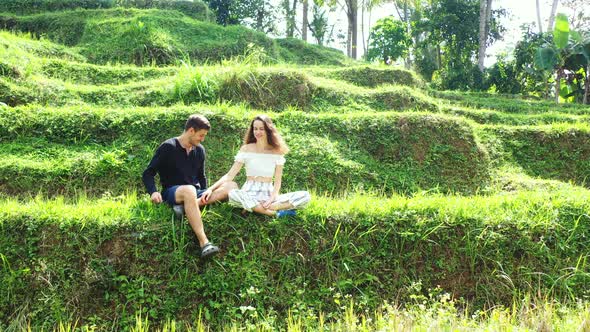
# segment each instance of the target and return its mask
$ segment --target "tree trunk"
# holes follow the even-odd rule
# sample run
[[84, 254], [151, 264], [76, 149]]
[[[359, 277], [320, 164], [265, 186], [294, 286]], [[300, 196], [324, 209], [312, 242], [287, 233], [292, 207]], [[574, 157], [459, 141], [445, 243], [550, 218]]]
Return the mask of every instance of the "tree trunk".
[[358, 20], [358, 0], [346, 0], [346, 10], [348, 22], [349, 31], [350, 47], [350, 57], [356, 60], [357, 56], [357, 50]]
[[487, 37], [489, 33], [489, 29], [491, 17], [491, 10], [492, 0], [480, 0], [480, 19], [479, 43], [478, 62], [478, 66], [480, 71], [484, 72], [484, 64], [487, 46]]
[[365, 8], [365, 0], [362, 0], [361, 7], [361, 37], [363, 45], [363, 54], [366, 54], [367, 52], [367, 46], [365, 42], [364, 20]]
[[486, 9], [486, 24], [485, 29], [486, 27], [486, 37], [489, 35], [491, 22], [492, 12], [491, 10], [492, 6], [492, 0], [487, 0]]
[[[368, 47], [370, 46], [370, 38], [371, 36], [369, 31], [369, 35], [368, 35], [366, 40], [367, 48], [365, 51], [365, 55], [368, 51]], [[373, 9], [369, 8], [368, 26], [370, 27], [371, 26], [371, 22], [372, 10]]]
[[540, 11], [540, 7], [539, 0], [536, 0], [536, 4], [537, 20], [538, 25], [539, 29], [539, 33], [541, 34], [543, 33], [542, 28], [541, 16]]
[[589, 97], [590, 99], [590, 65], [588, 65], [586, 69], [585, 87], [585, 91], [583, 100], [583, 104], [589, 104], [590, 102]]
[[358, 19], [356, 9], [353, 15], [352, 26], [352, 30], [351, 51], [351, 56], [353, 59], [357, 59], [357, 49], [358, 25], [357, 27]]
[[480, 0], [479, 21], [479, 41], [478, 62], [478, 66], [479, 70], [483, 72], [484, 68], [484, 64], [486, 44], [487, 37], [486, 34], [486, 14], [487, 10], [486, 8], [487, 4], [487, 0]]
[[302, 40], [307, 41], [308, 13], [308, 0], [303, 0], [303, 6], [302, 25]]
[[436, 52], [437, 66], [437, 70], [441, 69], [442, 65], [441, 53], [441, 49], [440, 44], [437, 44], [436, 47]]
[[256, 22], [257, 30], [263, 32], [264, 32], [263, 22], [264, 14], [264, 8], [260, 8], [257, 12], [256, 18], [257, 24]]
[[[408, 36], [411, 36], [411, 27], [410, 10], [408, 4], [409, 0], [405, 0], [404, 3], [404, 14], [406, 26], [406, 28]], [[407, 69], [410, 69], [412, 65], [412, 49], [410, 46], [408, 49], [408, 55], [406, 58], [405, 65]]]
[[559, 101], [561, 77], [560, 70], [562, 69], [558, 69], [556, 74], [556, 78], [555, 95], [555, 102], [558, 103], [559, 103]]
[[295, 25], [295, 18], [296, 8], [298, 0], [293, 0], [293, 4], [291, 9], [291, 7], [290, 0], [283, 0], [285, 1], [284, 5], [284, 9], [286, 13], [286, 37], [288, 38], [292, 38], [294, 37]]
[[553, 2], [549, 19], [547, 31], [549, 32], [553, 30], [553, 26], [555, 18], [555, 16], [559, 0], [553, 0]]
[[347, 55], [348, 57], [352, 57], [351, 47], [352, 33], [351, 23], [349, 22], [348, 21], [347, 38]]

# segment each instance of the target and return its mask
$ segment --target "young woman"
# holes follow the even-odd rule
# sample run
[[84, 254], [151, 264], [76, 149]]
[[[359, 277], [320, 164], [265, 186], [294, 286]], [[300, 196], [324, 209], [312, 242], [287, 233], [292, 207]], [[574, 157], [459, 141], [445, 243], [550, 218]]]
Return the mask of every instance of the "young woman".
[[310, 194], [306, 191], [302, 191], [280, 194], [283, 168], [285, 161], [284, 155], [288, 152], [288, 148], [269, 117], [264, 115], [259, 115], [252, 120], [244, 139], [244, 144], [236, 156], [235, 161], [231, 169], [201, 196], [205, 203], [215, 189], [228, 181], [232, 181], [245, 164], [247, 179], [241, 189], [234, 189], [229, 192], [229, 204], [248, 210], [267, 215], [280, 217], [290, 215], [295, 215], [295, 209], [303, 208], [310, 200]]

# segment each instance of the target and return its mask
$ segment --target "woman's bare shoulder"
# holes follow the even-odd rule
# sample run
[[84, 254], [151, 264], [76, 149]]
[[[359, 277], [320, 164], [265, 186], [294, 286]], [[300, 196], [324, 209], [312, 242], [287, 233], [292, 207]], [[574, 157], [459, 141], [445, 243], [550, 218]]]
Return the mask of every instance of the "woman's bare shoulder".
[[256, 145], [255, 143], [251, 143], [249, 144], [245, 144], [241, 146], [240, 151], [241, 152], [255, 152]]

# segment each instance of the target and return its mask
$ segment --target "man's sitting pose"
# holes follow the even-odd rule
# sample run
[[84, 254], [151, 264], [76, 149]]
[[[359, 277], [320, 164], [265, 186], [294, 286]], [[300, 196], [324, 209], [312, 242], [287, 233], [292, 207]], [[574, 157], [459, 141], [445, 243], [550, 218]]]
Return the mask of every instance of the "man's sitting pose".
[[[184, 131], [180, 136], [166, 140], [157, 148], [156, 152], [142, 176], [143, 182], [154, 203], [160, 203], [164, 201], [172, 206], [178, 204], [183, 205], [188, 220], [199, 241], [201, 249], [201, 257], [205, 258], [217, 253], [220, 249], [210, 242], [205, 234], [200, 211], [200, 206], [226, 199], [230, 190], [237, 188], [237, 184], [233, 182], [227, 182], [212, 192], [207, 190], [207, 181], [205, 175], [205, 149], [201, 144], [211, 127], [209, 121], [201, 115], [191, 115], [186, 122]], [[157, 191], [154, 178], [158, 172], [162, 188], [162, 193]]]

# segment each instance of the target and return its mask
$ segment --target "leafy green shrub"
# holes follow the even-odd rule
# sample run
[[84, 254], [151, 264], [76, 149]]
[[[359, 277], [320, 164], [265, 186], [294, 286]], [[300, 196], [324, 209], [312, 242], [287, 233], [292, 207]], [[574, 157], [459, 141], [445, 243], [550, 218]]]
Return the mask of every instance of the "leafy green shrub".
[[[349, 181], [350, 185], [361, 184], [366, 188], [382, 188], [388, 191], [387, 186], [397, 191], [412, 192], [427, 188], [437, 188], [442, 191], [473, 192], [482, 187], [489, 181], [488, 157], [485, 151], [477, 143], [470, 126], [457, 119], [418, 113], [403, 114], [389, 113], [376, 115], [362, 114], [340, 116], [330, 115], [320, 115], [313, 117], [296, 117], [285, 114], [291, 131], [324, 134], [340, 145], [341, 153], [352, 161], [359, 161], [371, 176], [363, 176], [357, 181]], [[301, 157], [299, 169], [305, 169], [314, 163]], [[310, 174], [315, 169], [332, 167], [328, 162], [323, 161], [321, 166], [311, 167]], [[309, 176], [303, 171], [296, 176]], [[308, 183], [308, 179], [302, 179], [300, 183]]]
[[469, 64], [465, 64], [463, 67], [443, 68], [434, 72], [432, 82], [435, 87], [441, 90], [455, 90], [478, 91], [487, 90], [484, 80], [483, 74], [479, 69], [477, 65]]
[[503, 58], [500, 57], [492, 67], [487, 70], [487, 78], [486, 76], [487, 83], [490, 87], [494, 87], [496, 91], [500, 93], [517, 94], [522, 91], [522, 87], [518, 77], [518, 73], [514, 61], [507, 61]]
[[[214, 60], [218, 61], [224, 58], [243, 53], [247, 43], [258, 42], [264, 46], [273, 44], [265, 35], [240, 27], [224, 28], [211, 23], [193, 20], [175, 11], [124, 9], [119, 8], [104, 10], [80, 10], [73, 12], [48, 13], [21, 17], [13, 17], [0, 15], [0, 19], [7, 28], [32, 33], [38, 37], [43, 35], [52, 40], [72, 46], [77, 45], [82, 53], [87, 55], [91, 61], [98, 63], [119, 62], [142, 64], [168, 64], [173, 62], [172, 58], [180, 57], [180, 52], [193, 56], [195, 60], [202, 61]], [[236, 45], [229, 44], [228, 40], [235, 41]]]
[[85, 47], [83, 52], [91, 62], [98, 63], [116, 62], [121, 63], [131, 63], [140, 66], [154, 64], [164, 65], [173, 63], [181, 53], [173, 38], [169, 33], [156, 25], [148, 18], [135, 17], [130, 19], [122, 18], [115, 20], [89, 22], [80, 43]]
[[394, 110], [403, 110], [410, 109], [422, 111], [431, 111], [435, 112], [438, 111], [438, 106], [421, 93], [407, 87], [394, 87], [392, 88], [378, 90], [367, 96], [366, 103], [377, 109]]
[[393, 16], [390, 16], [379, 19], [371, 29], [369, 36], [370, 44], [365, 58], [370, 62], [376, 60], [382, 63], [394, 62], [399, 58], [406, 55], [412, 43], [412, 39], [408, 32], [404, 22], [397, 20]]

